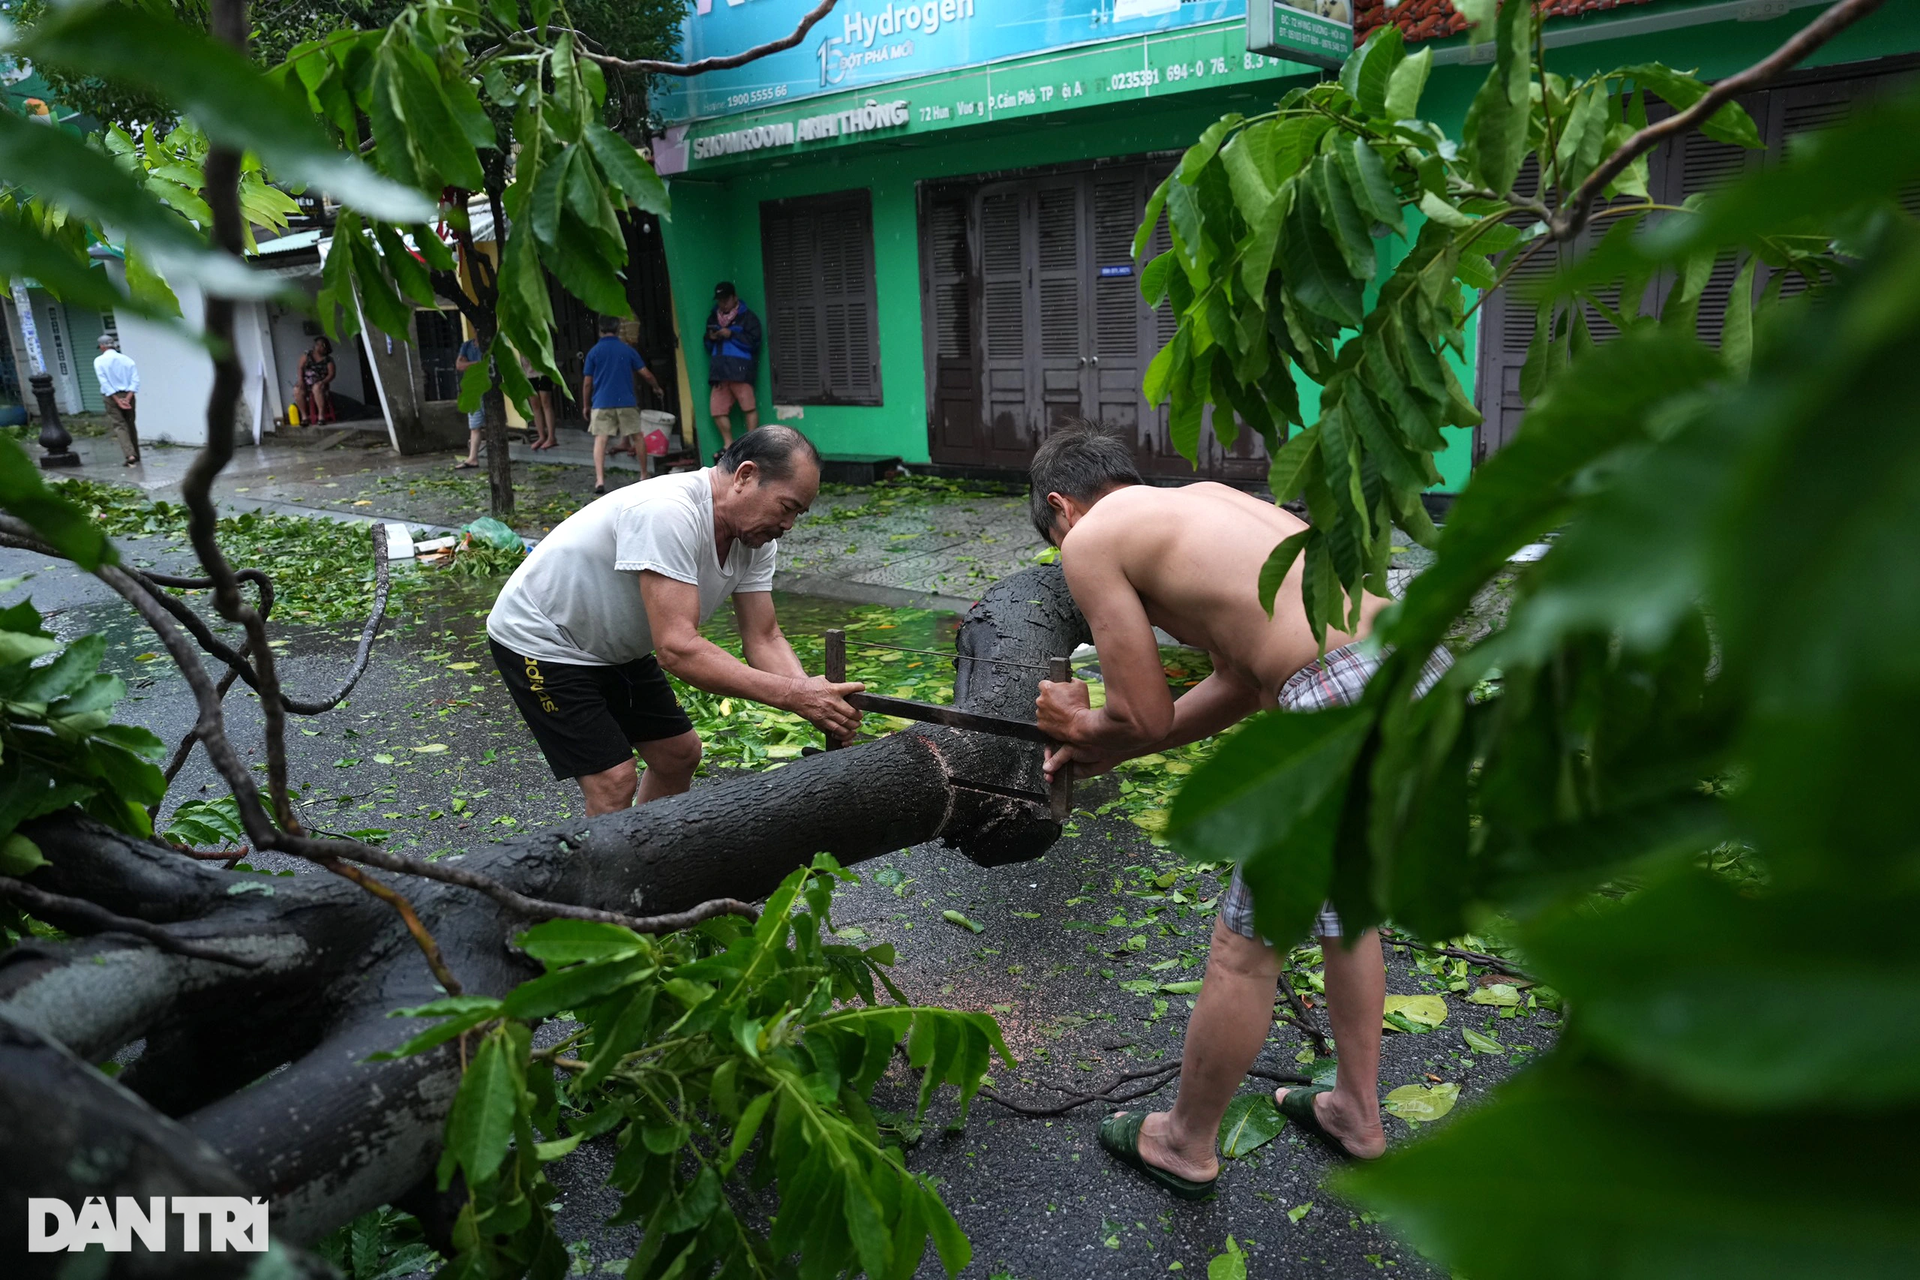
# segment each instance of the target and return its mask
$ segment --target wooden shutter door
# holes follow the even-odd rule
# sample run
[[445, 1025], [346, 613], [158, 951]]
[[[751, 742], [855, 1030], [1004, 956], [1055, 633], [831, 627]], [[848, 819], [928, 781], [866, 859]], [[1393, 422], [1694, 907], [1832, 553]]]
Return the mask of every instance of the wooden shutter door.
[[[1718, 190], [1763, 164], [1766, 152], [1720, 143], [1696, 131], [1683, 135], [1666, 149], [1665, 172], [1659, 184], [1651, 188], [1662, 203], [1678, 205], [1689, 197]], [[1697, 306], [1696, 331], [1702, 342], [1718, 347], [1734, 281], [1744, 256], [1730, 252], [1717, 258]], [[1759, 125], [1765, 139], [1769, 105], [1763, 94], [1739, 99]], [[1663, 302], [1676, 277], [1672, 270], [1662, 272], [1656, 284]]]
[[[1473, 461], [1476, 466], [1513, 437], [1524, 412], [1526, 402], [1520, 391], [1520, 375], [1536, 325], [1536, 310], [1515, 295], [1555, 274], [1560, 264], [1559, 246], [1545, 245], [1514, 269], [1508, 280], [1482, 303], [1478, 345], [1477, 376], [1478, 406], [1484, 420], [1475, 432]], [[1538, 194], [1541, 176], [1536, 156], [1529, 156], [1515, 180], [1514, 192], [1530, 198]], [[1514, 215], [1507, 220], [1521, 226], [1533, 221], [1528, 215]]]
[[983, 388], [986, 420], [985, 461], [999, 462], [1003, 457], [1026, 457], [1031, 403], [1039, 398], [1030, 384], [1026, 246], [1029, 201], [1022, 186], [1002, 186], [983, 190], [976, 201], [981, 247], [980, 260]]
[[807, 209], [775, 202], [762, 206], [763, 272], [766, 294], [766, 342], [775, 401], [792, 403], [817, 400], [824, 390], [818, 293], [815, 278], [815, 219]]
[[963, 190], [935, 188], [927, 197], [922, 220], [923, 287], [926, 291], [924, 348], [928, 377], [930, 454], [936, 462], [975, 463], [982, 460], [982, 431], [972, 263], [968, 232], [969, 197]]
[[1093, 349], [1090, 355], [1092, 394], [1087, 413], [1138, 447], [1146, 408], [1141, 386], [1146, 360], [1152, 357], [1153, 315], [1144, 306], [1139, 291], [1139, 265], [1132, 256], [1132, 241], [1144, 207], [1144, 170], [1133, 168], [1095, 172], [1091, 183], [1091, 266]]
[[818, 291], [824, 365], [825, 396], [830, 400], [848, 403], [879, 403], [878, 359], [872, 310], [871, 207], [863, 192], [862, 198], [821, 210], [814, 226], [819, 278]]
[[[1191, 478], [1195, 469], [1172, 446], [1169, 428], [1170, 404], [1164, 403], [1153, 410], [1144, 410], [1143, 427], [1136, 456], [1138, 466], [1144, 475], [1161, 475]], [[1145, 322], [1146, 340], [1140, 365], [1143, 378], [1146, 366], [1159, 351], [1172, 342], [1179, 322], [1169, 300], [1165, 300], [1149, 312]], [[1146, 256], [1148, 261], [1172, 249], [1171, 234], [1164, 212], [1155, 225], [1149, 238]], [[1150, 183], [1157, 185], [1164, 173], [1150, 169], [1147, 176]], [[1137, 304], [1145, 311], [1144, 298]]]
[[1035, 309], [1029, 314], [1038, 326], [1036, 381], [1041, 399], [1030, 425], [1028, 447], [1035, 446], [1056, 421], [1082, 416], [1090, 398], [1086, 393], [1089, 363], [1084, 340], [1086, 304], [1083, 283], [1088, 274], [1082, 208], [1083, 181], [1077, 177], [1040, 180], [1034, 184], [1033, 201], [1035, 236], [1032, 278]]

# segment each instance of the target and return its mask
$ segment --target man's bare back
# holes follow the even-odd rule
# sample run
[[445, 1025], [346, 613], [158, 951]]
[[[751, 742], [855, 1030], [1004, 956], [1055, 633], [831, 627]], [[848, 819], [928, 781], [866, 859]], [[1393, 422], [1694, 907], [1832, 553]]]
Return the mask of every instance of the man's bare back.
[[[1302, 566], [1296, 562], [1277, 594], [1271, 618], [1258, 602], [1258, 575], [1273, 547], [1306, 527], [1303, 521], [1269, 503], [1218, 483], [1198, 483], [1174, 489], [1132, 484], [1110, 489], [1090, 503], [1065, 502], [1061, 560], [1074, 600], [1089, 621], [1108, 697], [1104, 708], [1088, 708], [1084, 686], [1043, 684], [1037, 712], [1041, 727], [1073, 749], [1048, 762], [1050, 772], [1070, 758], [1084, 777], [1129, 756], [1205, 737], [1264, 707], [1273, 707], [1282, 684], [1322, 651], [1306, 620], [1300, 589]], [[1211, 654], [1215, 674], [1175, 704], [1160, 665], [1153, 626]], [[1328, 651], [1364, 636], [1386, 599], [1363, 599], [1360, 627], [1354, 632], [1328, 632]]]
[[[1261, 694], [1265, 706], [1290, 676], [1317, 657], [1321, 649], [1306, 621], [1300, 588], [1302, 567], [1297, 561], [1276, 596], [1271, 618], [1261, 607], [1257, 592], [1260, 571], [1275, 545], [1307, 527], [1303, 521], [1277, 506], [1222, 484], [1205, 482], [1177, 488], [1130, 486], [1112, 491], [1096, 503], [1062, 543], [1062, 557], [1071, 587], [1076, 579], [1111, 586], [1111, 571], [1122, 576], [1143, 605], [1148, 620], [1185, 643], [1210, 652], [1216, 671]], [[1368, 596], [1363, 602], [1361, 627], [1354, 633], [1329, 632], [1329, 651], [1364, 635], [1386, 600]], [[1076, 600], [1102, 614], [1095, 592], [1075, 589]], [[1093, 625], [1098, 648], [1100, 626]]]

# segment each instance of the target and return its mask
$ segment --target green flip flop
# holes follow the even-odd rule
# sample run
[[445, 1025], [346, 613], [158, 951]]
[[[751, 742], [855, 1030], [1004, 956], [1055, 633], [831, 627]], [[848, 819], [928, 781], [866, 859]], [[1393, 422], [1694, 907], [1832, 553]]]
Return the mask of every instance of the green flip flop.
[[1147, 1163], [1139, 1154], [1139, 1136], [1146, 1116], [1144, 1112], [1112, 1115], [1102, 1120], [1099, 1129], [1099, 1139], [1102, 1147], [1122, 1163], [1132, 1167], [1180, 1198], [1188, 1200], [1202, 1200], [1213, 1192], [1218, 1178], [1202, 1181], [1190, 1180]]
[[1313, 1103], [1314, 1097], [1332, 1090], [1322, 1086], [1288, 1086], [1285, 1094], [1276, 1104], [1281, 1114], [1306, 1134], [1316, 1139], [1339, 1159], [1345, 1161], [1355, 1161], [1362, 1159], [1348, 1149], [1342, 1140], [1322, 1126]]

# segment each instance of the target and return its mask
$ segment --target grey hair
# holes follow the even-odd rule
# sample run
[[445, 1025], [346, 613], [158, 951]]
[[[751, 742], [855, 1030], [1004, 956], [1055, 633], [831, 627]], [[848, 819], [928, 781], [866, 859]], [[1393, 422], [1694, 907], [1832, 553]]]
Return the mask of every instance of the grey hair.
[[744, 462], [754, 462], [763, 482], [789, 480], [794, 473], [796, 460], [803, 457], [812, 460], [817, 470], [820, 465], [820, 456], [815, 446], [799, 431], [785, 425], [768, 425], [748, 432], [737, 438], [720, 455], [716, 466], [724, 473], [731, 474]]
[[1084, 419], [1069, 419], [1054, 428], [1037, 450], [1030, 465], [1030, 517], [1041, 537], [1051, 543], [1056, 517], [1046, 498], [1054, 492], [1087, 504], [1112, 488], [1144, 484], [1128, 445], [1102, 424]]

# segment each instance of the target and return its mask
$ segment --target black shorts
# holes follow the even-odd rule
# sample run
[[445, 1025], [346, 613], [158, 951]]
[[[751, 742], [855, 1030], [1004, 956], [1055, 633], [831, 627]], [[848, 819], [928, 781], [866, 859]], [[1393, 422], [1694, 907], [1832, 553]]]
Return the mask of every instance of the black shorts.
[[606, 771], [632, 758], [634, 745], [679, 736], [694, 728], [653, 655], [616, 666], [589, 666], [557, 663], [524, 657], [490, 638], [490, 650], [514, 700], [557, 779], [574, 778]]

